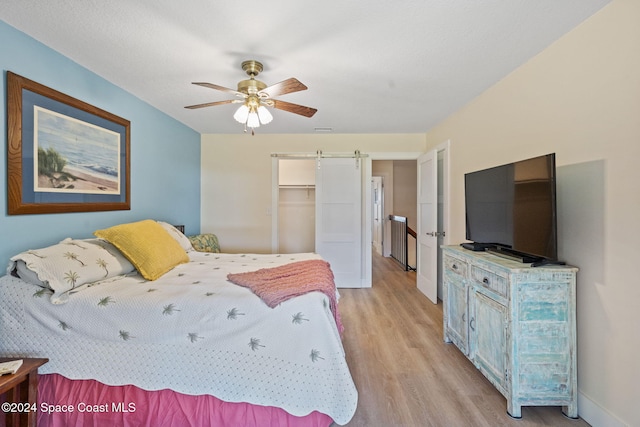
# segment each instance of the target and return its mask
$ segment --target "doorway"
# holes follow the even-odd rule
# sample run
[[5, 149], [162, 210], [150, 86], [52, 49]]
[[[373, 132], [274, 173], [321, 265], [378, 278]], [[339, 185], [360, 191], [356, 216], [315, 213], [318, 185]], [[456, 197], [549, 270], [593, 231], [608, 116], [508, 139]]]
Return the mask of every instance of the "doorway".
[[316, 199], [315, 179], [316, 162], [312, 159], [278, 159], [278, 205], [277, 209], [278, 227], [278, 244], [277, 253], [292, 253], [315, 252], [315, 221]]
[[380, 255], [383, 255], [384, 239], [384, 218], [383, 214], [384, 210], [383, 176], [373, 176], [371, 181], [372, 189], [371, 200], [372, 198], [372, 246], [374, 251]]
[[[449, 153], [450, 142], [446, 141], [432, 149], [433, 154], [437, 160], [434, 163], [434, 167], [436, 186], [436, 202], [431, 207], [433, 214], [437, 220], [433, 229], [421, 231], [429, 234], [429, 239], [434, 239], [430, 246], [434, 248], [435, 259], [427, 271], [421, 272], [430, 276], [435, 288], [430, 294], [434, 303], [442, 299], [441, 245], [448, 244], [449, 240], [446, 231], [449, 226]], [[418, 167], [418, 158], [424, 153], [377, 153], [371, 155], [373, 175], [382, 176], [384, 185], [382, 195], [384, 202], [384, 241], [390, 242], [390, 228], [388, 219], [394, 204], [395, 195], [393, 189], [397, 186], [393, 185], [393, 170], [392, 165], [394, 161], [409, 160], [416, 171]], [[411, 217], [415, 219], [411, 222], [416, 226], [418, 221], [417, 196], [417, 188], [413, 193], [416, 197]], [[389, 257], [388, 246], [383, 244], [383, 257]], [[370, 221], [373, 222], [373, 215], [370, 211]], [[417, 267], [424, 270], [425, 266], [420, 267], [420, 260]], [[380, 165], [387, 165], [386, 169]], [[416, 184], [419, 177], [415, 177]]]
[[[397, 254], [392, 254], [392, 237], [390, 215], [406, 218], [408, 229], [417, 230], [416, 199], [417, 187], [416, 160], [392, 159], [390, 160], [372, 160], [372, 186], [376, 184], [375, 179], [379, 177], [383, 181], [380, 193], [383, 204], [380, 225], [382, 229], [382, 251], [376, 251], [386, 257], [393, 257], [397, 259]], [[409, 235], [406, 253], [406, 261], [413, 269], [416, 265], [416, 241], [414, 235]], [[375, 231], [376, 212], [372, 210], [372, 221]], [[376, 248], [376, 235], [372, 237], [374, 248]], [[372, 187], [372, 198], [375, 197], [375, 189]]]

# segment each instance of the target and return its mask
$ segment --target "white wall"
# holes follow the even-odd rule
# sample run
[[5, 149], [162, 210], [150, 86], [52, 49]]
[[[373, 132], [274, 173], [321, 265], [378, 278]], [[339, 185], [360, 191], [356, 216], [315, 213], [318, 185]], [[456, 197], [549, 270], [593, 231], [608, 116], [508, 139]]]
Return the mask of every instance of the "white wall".
[[394, 177], [393, 181], [394, 199], [394, 213], [398, 215], [407, 217], [410, 226], [413, 230], [417, 230], [418, 225], [417, 220], [417, 160], [395, 160], [393, 163], [393, 171]]
[[352, 153], [357, 149], [363, 153], [406, 152], [424, 152], [426, 145], [425, 135], [406, 134], [356, 135], [349, 134], [311, 135], [265, 135], [257, 133], [253, 136], [240, 133], [236, 135], [202, 135], [201, 159], [201, 231], [217, 233], [224, 252], [244, 252], [271, 253], [271, 193], [272, 153], [316, 153], [318, 149], [326, 153]]
[[288, 188], [280, 187], [279, 191], [278, 218], [278, 253], [294, 253], [315, 252], [315, 209], [316, 205], [315, 196], [315, 187], [311, 186], [307, 188]]
[[451, 224], [449, 232], [453, 242], [464, 241], [464, 216], [463, 173], [550, 152], [556, 152], [558, 171], [559, 245], [560, 257], [580, 268], [577, 289], [579, 414], [594, 426], [640, 425], [640, 365], [638, 359], [640, 352], [640, 288], [636, 264], [640, 258], [640, 169], [637, 165], [640, 157], [640, 4], [637, 0], [616, 0], [439, 125], [427, 134], [428, 146], [434, 146], [444, 140], [451, 139]]

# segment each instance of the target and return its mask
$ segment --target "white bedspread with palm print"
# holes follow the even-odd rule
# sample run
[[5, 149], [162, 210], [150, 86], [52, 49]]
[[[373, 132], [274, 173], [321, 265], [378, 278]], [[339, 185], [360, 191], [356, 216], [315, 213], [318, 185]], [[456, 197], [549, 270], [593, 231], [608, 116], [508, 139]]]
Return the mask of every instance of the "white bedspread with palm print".
[[95, 379], [109, 385], [133, 384], [147, 390], [171, 389], [186, 394], [211, 394], [223, 400], [279, 407], [294, 415], [303, 416], [315, 410], [330, 415], [339, 425], [348, 422], [356, 411], [357, 393], [346, 362], [341, 341], [326, 295], [316, 291], [287, 301], [272, 309], [250, 291], [227, 281], [226, 274], [250, 271], [318, 257], [314, 254], [274, 255], [190, 253], [190, 263], [179, 266], [156, 281], [147, 281], [137, 274], [116, 278], [91, 286], [79, 287], [63, 305], [52, 305], [45, 290], [10, 276], [0, 278], [0, 356], [48, 357], [51, 361], [39, 369], [41, 373], [57, 373], [72, 379]]

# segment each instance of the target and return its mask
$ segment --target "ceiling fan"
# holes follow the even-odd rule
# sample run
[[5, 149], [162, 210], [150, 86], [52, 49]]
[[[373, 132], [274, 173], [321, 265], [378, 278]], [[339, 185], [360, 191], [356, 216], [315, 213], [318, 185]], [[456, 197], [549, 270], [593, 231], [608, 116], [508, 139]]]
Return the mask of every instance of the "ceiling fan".
[[235, 120], [245, 125], [245, 131], [250, 127], [253, 136], [254, 130], [262, 124], [270, 123], [273, 117], [266, 107], [270, 107], [308, 117], [312, 117], [316, 113], [317, 109], [274, 99], [274, 97], [308, 89], [307, 87], [295, 78], [291, 78], [270, 86], [254, 78], [263, 70], [263, 65], [255, 60], [242, 61], [242, 68], [250, 78], [239, 82], [236, 90], [210, 83], [202, 82], [192, 82], [194, 84], [236, 95], [237, 99], [232, 99], [188, 106], [184, 108], [194, 109], [227, 104], [238, 103], [242, 104], [233, 116]]

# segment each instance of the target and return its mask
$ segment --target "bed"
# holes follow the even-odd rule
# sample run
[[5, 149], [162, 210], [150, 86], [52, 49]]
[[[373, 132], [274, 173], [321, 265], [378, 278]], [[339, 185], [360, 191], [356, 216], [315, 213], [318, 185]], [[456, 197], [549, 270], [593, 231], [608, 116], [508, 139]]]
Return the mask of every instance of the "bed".
[[[193, 251], [165, 224], [161, 223], [166, 235], [153, 226], [154, 234], [161, 234], [164, 243], [150, 242], [156, 258], [165, 256], [168, 235], [186, 255], [154, 280], [148, 280], [148, 267], [128, 262], [132, 256], [113, 239], [65, 239], [56, 250], [65, 259], [53, 262], [54, 257], [41, 251], [28, 251], [12, 259], [7, 275], [0, 278], [0, 357], [47, 357], [50, 361], [39, 369], [39, 426], [85, 425], [168, 426], [199, 426], [218, 425], [241, 426], [323, 426], [348, 423], [355, 412], [358, 394], [347, 366], [341, 340], [341, 324], [337, 308], [338, 290], [290, 290], [287, 297], [260, 294], [266, 287], [252, 287], [244, 281], [255, 279], [256, 273], [269, 273], [270, 280], [324, 261], [317, 254], [230, 254]], [[42, 272], [30, 278], [24, 268], [44, 260], [57, 272], [44, 281]], [[82, 254], [94, 244], [109, 252], [91, 263]], [[96, 272], [82, 275], [73, 273], [92, 270]], [[68, 265], [79, 264], [75, 271]], [[21, 261], [22, 274], [17, 273]]]

